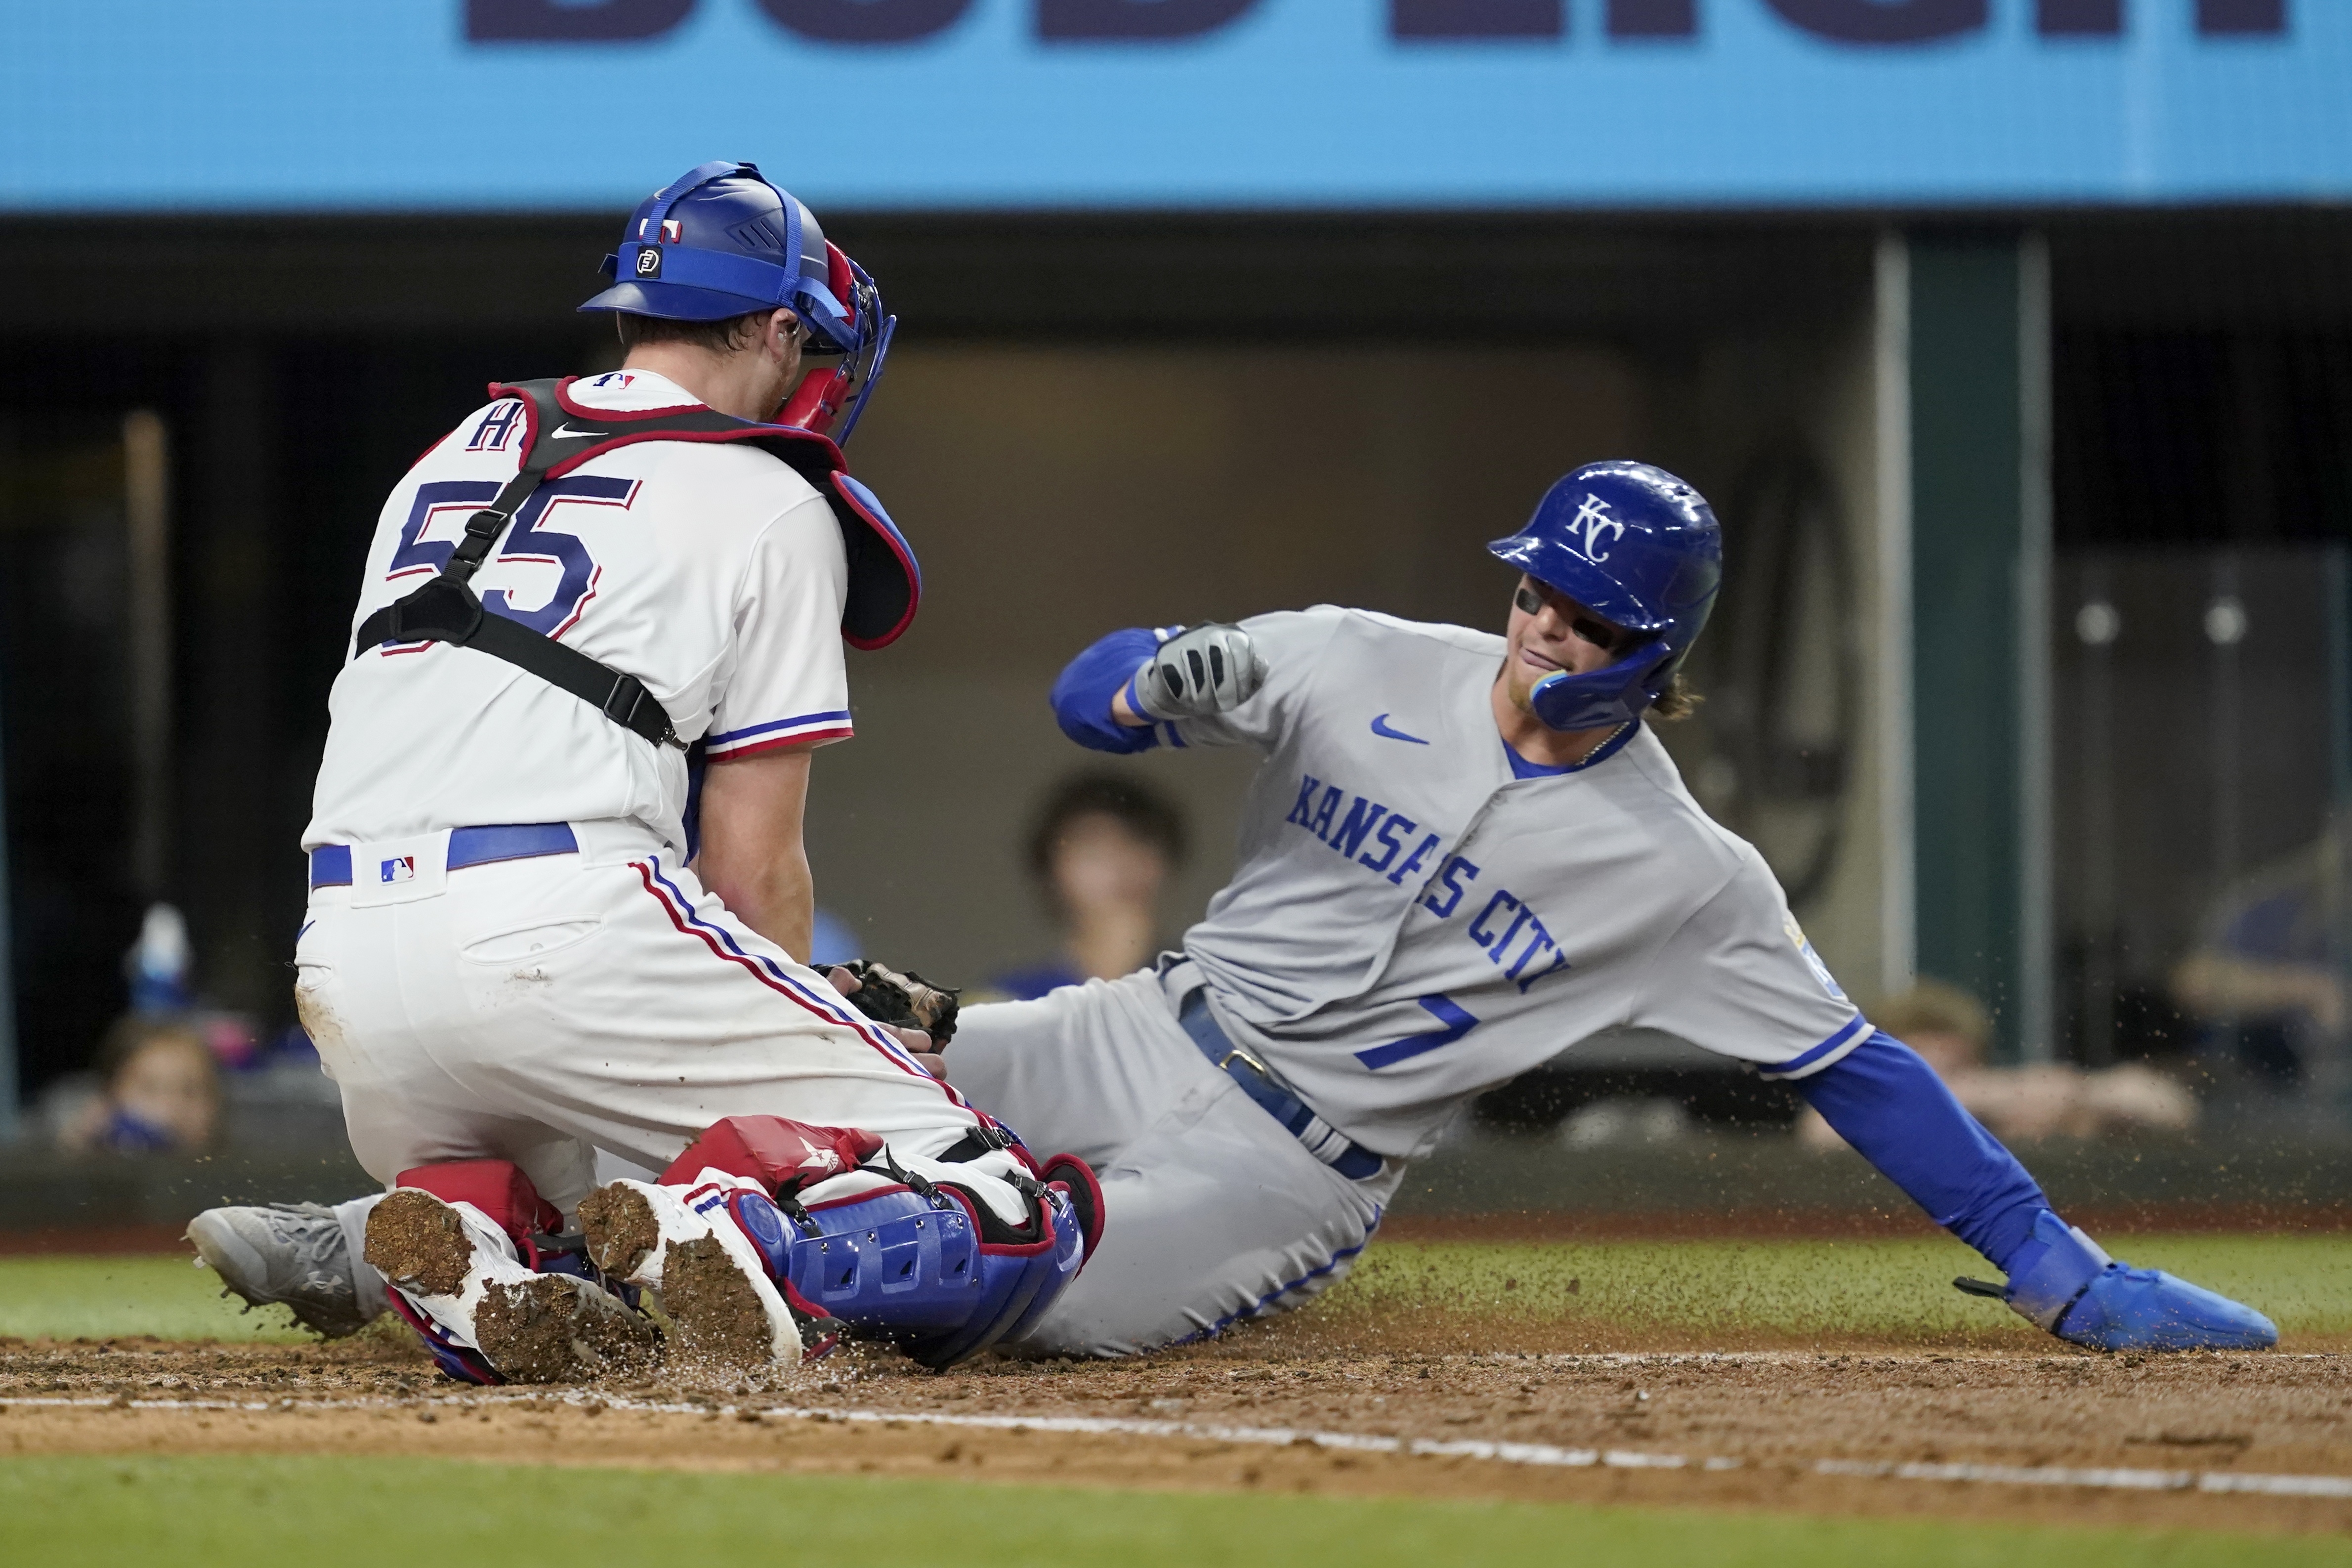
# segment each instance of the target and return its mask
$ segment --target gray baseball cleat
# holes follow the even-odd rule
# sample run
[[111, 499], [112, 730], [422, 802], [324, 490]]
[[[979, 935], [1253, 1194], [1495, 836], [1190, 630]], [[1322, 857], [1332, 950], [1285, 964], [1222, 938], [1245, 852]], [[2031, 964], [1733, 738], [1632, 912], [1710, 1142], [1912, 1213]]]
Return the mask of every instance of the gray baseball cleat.
[[349, 1336], [366, 1325], [373, 1315], [361, 1307], [349, 1240], [334, 1209], [313, 1203], [217, 1207], [202, 1213], [190, 1224], [184, 1236], [226, 1288], [252, 1306], [286, 1304], [300, 1322], [329, 1339]]

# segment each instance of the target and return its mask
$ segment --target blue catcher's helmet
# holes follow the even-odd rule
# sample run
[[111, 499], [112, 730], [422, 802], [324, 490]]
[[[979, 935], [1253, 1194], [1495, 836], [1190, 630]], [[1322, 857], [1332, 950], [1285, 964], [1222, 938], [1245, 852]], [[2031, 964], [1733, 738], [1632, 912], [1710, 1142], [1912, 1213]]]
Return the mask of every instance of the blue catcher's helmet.
[[780, 307], [793, 310], [810, 331], [814, 348], [844, 357], [832, 371], [813, 371], [788, 403], [780, 421], [824, 432], [854, 382], [857, 393], [836, 439], [845, 441], [878, 379], [896, 321], [884, 311], [875, 280], [824, 237], [814, 216], [804, 205], [767, 180], [753, 163], [716, 161], [700, 164], [649, 196], [632, 215], [616, 254], [605, 257], [602, 270], [613, 283], [578, 307], [583, 311], [608, 311], [680, 321], [719, 321]]
[[1664, 690], [1707, 619], [1722, 576], [1720, 529], [1708, 505], [1696, 490], [1672, 474], [1644, 463], [1616, 460], [1586, 465], [1553, 484], [1520, 532], [1489, 544], [1492, 554], [1642, 639], [1627, 654], [1597, 671], [1549, 675], [1536, 685], [1530, 700], [1538, 719], [1556, 731], [1591, 729], [1633, 721]]

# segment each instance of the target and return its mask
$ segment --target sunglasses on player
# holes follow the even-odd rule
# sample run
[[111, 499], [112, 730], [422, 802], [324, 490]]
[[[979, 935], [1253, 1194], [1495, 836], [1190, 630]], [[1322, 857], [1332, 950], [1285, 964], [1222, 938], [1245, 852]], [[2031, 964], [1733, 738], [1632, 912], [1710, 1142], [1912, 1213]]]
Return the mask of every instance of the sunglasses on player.
[[[1641, 640], [1638, 635], [1612, 626], [1578, 608], [1568, 615], [1568, 624], [1575, 635], [1606, 652], [1614, 653]], [[1541, 594], [1530, 584], [1523, 582], [1516, 590], [1514, 601], [1517, 608], [1530, 616], [1540, 614], [1548, 604]]]

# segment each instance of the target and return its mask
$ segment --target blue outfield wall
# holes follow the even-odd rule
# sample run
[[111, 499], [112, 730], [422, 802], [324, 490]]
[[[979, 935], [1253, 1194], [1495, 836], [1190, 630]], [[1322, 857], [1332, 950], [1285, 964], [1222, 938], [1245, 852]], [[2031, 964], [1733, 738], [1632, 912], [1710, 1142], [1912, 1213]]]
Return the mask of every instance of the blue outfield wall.
[[677, 170], [715, 155], [753, 158], [819, 208], [1073, 207], [1813, 206], [2337, 200], [2352, 195], [2352, 0], [66, 0], [11, 6], [0, 55], [0, 210], [596, 210], [624, 207]]

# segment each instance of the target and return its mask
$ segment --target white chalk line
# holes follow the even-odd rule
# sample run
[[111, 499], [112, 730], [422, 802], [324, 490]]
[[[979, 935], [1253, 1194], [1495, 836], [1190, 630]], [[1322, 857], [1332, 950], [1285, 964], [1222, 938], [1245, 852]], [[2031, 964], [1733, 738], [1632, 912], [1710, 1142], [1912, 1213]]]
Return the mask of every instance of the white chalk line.
[[1824, 1459], [1812, 1466], [1816, 1474], [1870, 1478], [2156, 1491], [2193, 1490], [2209, 1493], [2251, 1493], [2265, 1495], [2352, 1499], [2352, 1478], [2308, 1475], [2285, 1475], [2109, 1468], [2019, 1467], [1962, 1463], [1902, 1463]]
[[[257, 1401], [0, 1396], [0, 1406], [293, 1413], [305, 1410], [476, 1409], [488, 1405], [591, 1405], [621, 1412], [952, 1428], [1172, 1438], [1273, 1448], [1303, 1446], [1335, 1451], [1484, 1460], [1531, 1468], [1731, 1470], [1744, 1467], [1740, 1458], [1577, 1447], [1477, 1439], [1439, 1439], [1104, 1416], [991, 1415], [858, 1408], [718, 1405], [640, 1400], [574, 1390], [559, 1394], [474, 1395], [413, 1400], [280, 1398]], [[1811, 1473], [1831, 1477], [2149, 1491], [2189, 1491], [2352, 1500], [2352, 1477], [2151, 1469], [1826, 1459], [1812, 1462]]]

